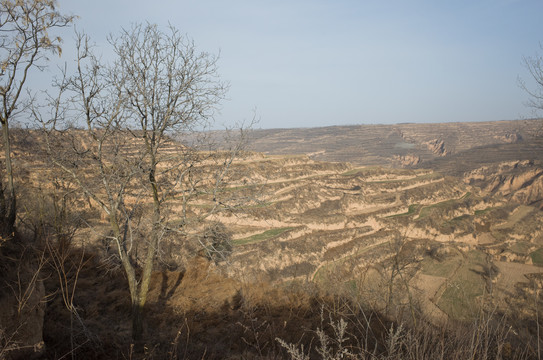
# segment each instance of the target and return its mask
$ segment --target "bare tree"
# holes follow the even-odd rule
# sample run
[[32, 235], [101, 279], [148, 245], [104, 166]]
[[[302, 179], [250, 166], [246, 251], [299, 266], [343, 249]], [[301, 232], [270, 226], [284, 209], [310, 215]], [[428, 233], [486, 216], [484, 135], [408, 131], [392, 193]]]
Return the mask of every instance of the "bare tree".
[[[143, 308], [145, 304], [151, 276], [161, 242], [168, 233], [174, 233], [181, 238], [187, 238], [190, 229], [197, 229], [203, 220], [220, 209], [230, 206], [227, 192], [221, 191], [233, 160], [242, 151], [243, 137], [236, 142], [229, 151], [205, 151], [194, 145], [180, 145], [171, 140], [172, 135], [192, 134], [195, 139], [212, 122], [220, 102], [224, 97], [227, 87], [218, 77], [216, 57], [204, 52], [197, 52], [195, 45], [171, 26], [167, 33], [150, 24], [138, 24], [122, 31], [120, 35], [109, 39], [115, 53], [115, 61], [108, 65], [102, 64], [94, 55], [87, 36], [77, 35], [77, 69], [72, 77], [65, 74], [56, 84], [60, 94], [51, 100], [52, 116], [45, 118], [38, 109], [33, 112], [44, 126], [50, 155], [54, 163], [65, 172], [85, 195], [101, 209], [108, 221], [120, 261], [128, 280], [133, 310], [133, 338], [138, 341], [143, 331]], [[64, 130], [74, 121], [84, 126], [84, 130]], [[202, 199], [198, 206], [193, 206], [195, 197]]]
[[14, 181], [9, 127], [13, 120], [27, 108], [28, 102], [21, 97], [32, 68], [43, 69], [48, 61], [47, 54], [61, 54], [61, 37], [52, 37], [49, 33], [52, 29], [64, 27], [70, 24], [74, 17], [63, 15], [56, 10], [56, 0], [1, 0], [0, 5], [0, 120], [2, 130], [2, 143], [5, 155], [5, 186], [0, 186], [0, 233], [4, 238], [13, 235], [16, 215], [16, 193]]
[[[194, 131], [212, 119], [218, 103], [224, 96], [226, 88], [217, 75], [216, 58], [207, 53], [198, 53], [193, 43], [182, 36], [171, 26], [168, 33], [161, 32], [156, 25], [136, 25], [128, 30], [123, 30], [119, 37], [110, 41], [118, 58], [114, 66], [122, 80], [115, 83], [117, 91], [125, 97], [125, 109], [129, 122], [128, 126], [138, 130], [134, 136], [143, 140], [141, 150], [145, 159], [143, 171], [147, 179], [147, 187], [152, 197], [152, 228], [147, 246], [147, 252], [143, 265], [143, 272], [137, 296], [133, 298], [134, 312], [133, 332], [137, 338], [142, 331], [141, 312], [145, 303], [153, 266], [159, 243], [164, 233], [163, 211], [164, 203], [169, 197], [177, 182], [182, 184], [191, 176], [194, 154], [190, 151], [181, 153], [181, 162], [175, 161], [175, 169], [166, 169], [160, 174], [159, 164], [171, 163], [167, 157], [178, 156], [180, 154], [169, 154], [162, 149], [166, 144], [168, 133]], [[133, 267], [125, 267], [126, 272], [133, 271]]]

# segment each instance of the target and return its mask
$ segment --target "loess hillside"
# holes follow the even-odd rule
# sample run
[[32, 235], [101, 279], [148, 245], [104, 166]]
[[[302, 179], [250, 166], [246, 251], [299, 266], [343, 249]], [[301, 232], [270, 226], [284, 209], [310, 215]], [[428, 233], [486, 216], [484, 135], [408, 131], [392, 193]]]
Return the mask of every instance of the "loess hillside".
[[[408, 308], [415, 308], [435, 324], [474, 319], [482, 308], [492, 305], [496, 311], [529, 319], [537, 314], [532, 302], [534, 292], [543, 288], [543, 143], [527, 134], [538, 126], [535, 122], [500, 122], [493, 131], [490, 123], [464, 124], [465, 128], [454, 137], [449, 136], [453, 125], [402, 125], [349, 128], [349, 139], [330, 134], [331, 129], [309, 129], [306, 137], [281, 131], [257, 132], [253, 147], [263, 151], [283, 152], [291, 155], [276, 155], [245, 152], [231, 166], [226, 185], [218, 194], [203, 191], [185, 207], [179, 206], [180, 196], [170, 202], [169, 222], [174, 225], [185, 213], [197, 217], [217, 205], [218, 196], [230, 205], [207, 217], [183, 237], [170, 237], [162, 248], [150, 296], [150, 306], [167, 305], [182, 311], [213, 296], [211, 289], [190, 297], [194, 290], [175, 278], [203, 250], [197, 234], [211, 224], [223, 224], [231, 238], [232, 251], [228, 258], [201, 266], [223, 274], [210, 288], [216, 288], [217, 303], [207, 306], [219, 311], [222, 305], [235, 303], [241, 284], [269, 284], [280, 287], [313, 285], [323, 290], [355, 297], [383, 314], [397, 316]], [[54, 186], [44, 190], [42, 181], [53, 171], [39, 149], [39, 134], [21, 130], [16, 132], [17, 178], [25, 184], [21, 202], [24, 209], [39, 191], [52, 191]], [[78, 217], [84, 220], [75, 233], [76, 243], [93, 246], [99, 258], [112, 260], [111, 246], [106, 243], [108, 228], [104, 218], [89, 199], [79, 198], [74, 201]], [[405, 168], [380, 166], [393, 164], [395, 156], [376, 145], [367, 152], [363, 148], [374, 145], [368, 138], [379, 139], [383, 136], [390, 141], [385, 147], [406, 150], [419, 149], [415, 155], [421, 159], [415, 167]], [[368, 164], [382, 164], [363, 166], [348, 162], [323, 162], [315, 159], [353, 160], [352, 137], [359, 136], [357, 145]], [[183, 151], [183, 145], [172, 140], [166, 150], [172, 154]], [[200, 174], [205, 178], [215, 163], [211, 161], [201, 163]], [[204, 282], [215, 281], [198, 273], [193, 280]], [[305, 144], [320, 142], [323, 149], [313, 153], [314, 147]], [[275, 143], [275, 150], [266, 150], [266, 143]], [[167, 298], [158, 295], [172, 287]], [[332, 139], [337, 148], [327, 146]], [[292, 155], [308, 151], [313, 154]], [[349, 152], [343, 159], [341, 151]], [[87, 176], [94, 176], [91, 168]], [[484, 136], [473, 135], [482, 131]]]
[[[377, 167], [358, 168], [345, 164], [330, 164], [315, 162], [305, 157], [261, 159], [261, 167], [270, 170], [280, 167], [282, 175], [245, 190], [260, 193], [263, 204], [233, 214], [217, 216], [217, 220], [229, 226], [234, 233], [235, 250], [229, 261], [228, 271], [232, 276], [250, 279], [264, 278], [274, 282], [294, 281], [319, 283], [328, 288], [343, 285], [376, 306], [385, 309], [389, 282], [394, 263], [399, 261], [405, 271], [404, 280], [409, 282], [411, 293], [426, 314], [440, 320], [470, 318], [486, 293], [504, 310], [510, 309], [511, 301], [524, 301], [530, 276], [541, 276], [543, 261], [543, 215], [540, 210], [543, 191], [543, 168], [540, 160], [503, 162], [479, 168], [459, 177], [446, 176], [428, 169], [389, 169]], [[398, 289], [400, 298], [407, 296], [406, 289]]]
[[[223, 223], [233, 237], [233, 251], [223, 268], [231, 277], [250, 281], [263, 280], [278, 283], [297, 281], [320, 283], [326, 287], [342, 284], [355, 290], [377, 306], [385, 308], [392, 261], [400, 258], [413, 293], [428, 313], [441, 319], [469, 316], [465, 312], [488, 291], [505, 308], [517, 294], [509, 290], [516, 289], [521, 292], [528, 275], [541, 273], [543, 262], [542, 206], [543, 194], [543, 168], [539, 141], [522, 141], [518, 135], [516, 143], [486, 146], [484, 141], [503, 131], [499, 129], [483, 138], [481, 146], [458, 153], [460, 144], [439, 159], [425, 164], [430, 168], [407, 169], [373, 166], [361, 167], [348, 163], [319, 162], [306, 155], [273, 156], [247, 152], [232, 166], [226, 187], [221, 190], [225, 199], [249, 199], [206, 218], [205, 224], [195, 224], [194, 234], [203, 229], [206, 223]], [[163, 256], [174, 266], [180, 266], [198, 250], [198, 241], [174, 240]], [[89, 222], [98, 225], [90, 232], [82, 227], [79, 234], [98, 243], [103, 235], [95, 231], [103, 220], [92, 206], [81, 204]], [[27, 181], [38, 183], [42, 162], [27, 151], [27, 165], [23, 165]], [[186, 212], [197, 215], [216, 205], [212, 198], [204, 195], [189, 203]], [[471, 289], [464, 297], [465, 306], [460, 306], [450, 284], [467, 282]], [[417, 139], [411, 131], [420, 125], [399, 125], [403, 139]], [[171, 220], [174, 224], [182, 210], [173, 199]], [[181, 151], [181, 146], [172, 143], [167, 151]], [[465, 126], [489, 127], [485, 122]], [[503, 147], [515, 148], [504, 155]], [[467, 137], [470, 129], [457, 137]], [[384, 127], [376, 126], [373, 130], [380, 132]], [[451, 127], [444, 124], [435, 131]], [[499, 125], [513, 126], [508, 122]]]

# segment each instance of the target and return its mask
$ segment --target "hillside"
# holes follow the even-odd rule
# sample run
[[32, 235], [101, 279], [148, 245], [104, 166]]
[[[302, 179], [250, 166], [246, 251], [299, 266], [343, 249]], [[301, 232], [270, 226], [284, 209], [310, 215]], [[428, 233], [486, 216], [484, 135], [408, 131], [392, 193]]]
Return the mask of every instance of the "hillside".
[[[257, 186], [263, 197], [264, 205], [230, 215], [221, 215], [216, 218], [234, 231], [234, 250], [227, 270], [232, 276], [256, 279], [263, 277], [273, 282], [297, 281], [322, 282], [326, 287], [350, 284], [371, 302], [385, 310], [386, 286], [394, 257], [399, 257], [409, 271], [409, 280], [412, 290], [428, 315], [443, 319], [469, 316], [463, 311], [476, 308], [481, 296], [489, 290], [496, 299], [501, 299], [504, 312], [509, 307], [510, 287], [519, 287], [524, 274], [541, 274], [539, 253], [543, 251], [542, 216], [539, 209], [543, 187], [541, 163], [523, 162], [504, 163], [495, 169], [482, 168], [458, 179], [427, 170], [397, 170], [378, 168], [339, 168], [335, 165], [319, 172], [313, 169], [320, 164], [300, 157], [290, 159], [282, 166], [286, 175], [290, 167], [309, 175], [274, 179]], [[462, 299], [465, 303], [462, 309], [456, 309], [458, 299], [445, 289], [456, 281], [469, 281], [473, 291]], [[265, 168], [281, 163], [286, 160], [274, 159]], [[510, 278], [510, 268], [515, 269], [516, 277]], [[489, 280], [488, 268], [495, 271]], [[479, 269], [471, 274], [467, 269]]]
[[[347, 162], [323, 162], [315, 159], [342, 152], [354, 156], [349, 144], [358, 132], [352, 129], [347, 139], [336, 138], [337, 153], [334, 148], [319, 155], [272, 155], [245, 151], [231, 166], [225, 187], [215, 191], [199, 190], [199, 196], [182, 206], [180, 193], [169, 204], [168, 222], [172, 227], [188, 215], [198, 219], [221, 200], [231, 205], [193, 224], [185, 236], [173, 233], [164, 238], [149, 295], [147, 333], [167, 342], [181, 334], [187, 338], [176, 342], [175, 349], [200, 357], [212, 348], [209, 358], [220, 358], [222, 346], [237, 354], [234, 347], [249, 345], [251, 358], [264, 348], [269, 354], [281, 352], [275, 336], [296, 344], [301, 335], [299, 323], [311, 329], [323, 326], [319, 306], [334, 310], [334, 316], [346, 316], [354, 324], [371, 309], [381, 325], [372, 328], [377, 332], [389, 327], [389, 320], [417, 324], [419, 318], [440, 329], [463, 321], [472, 322], [490, 309], [526, 335], [532, 333], [540, 299], [535, 297], [543, 287], [543, 162], [540, 141], [526, 139], [530, 130], [517, 131], [513, 142], [503, 138], [506, 127], [520, 123], [504, 122], [494, 127], [487, 123], [461, 124], [466, 128], [453, 140], [445, 136], [453, 124], [437, 125], [434, 133], [429, 125], [404, 124], [391, 131], [392, 126], [366, 127], [359, 146], [369, 149], [364, 161], [384, 161], [400, 153], [379, 153], [385, 149], [426, 150], [427, 158], [415, 168], [363, 166]], [[43, 156], [39, 132], [15, 131], [14, 152], [17, 156], [17, 181], [25, 184], [21, 196], [21, 230], [29, 236], [37, 234], [41, 222], [31, 223], [41, 200], [51, 208], [41, 208], [40, 221], [55, 220], [55, 199], [64, 199], [72, 205], [66, 218], [73, 228], [71, 266], [66, 273], [74, 292], [81, 323], [74, 325], [85, 352], [109, 336], [111, 349], [129, 337], [129, 299], [114, 244], [108, 243], [109, 225], [95, 203], [77, 194], [69, 178], [60, 176]], [[48, 296], [43, 336], [51, 348], [62, 348], [63, 339], [74, 334], [67, 329], [55, 335], [55, 328], [73, 320], [64, 308], [53, 268], [44, 281]], [[213, 226], [231, 240], [232, 250], [227, 258], [206, 260], [201, 234]], [[316, 143], [320, 133], [322, 146], [333, 139], [326, 129], [307, 129], [304, 139], [292, 131], [283, 152], [296, 153], [310, 148], [292, 144]], [[197, 169], [203, 180], [210, 176], [217, 162], [207, 155]], [[421, 144], [443, 137], [447, 139], [440, 157]], [[184, 151], [187, 147], [172, 140], [165, 147], [166, 159]], [[85, 144], [84, 134], [71, 132], [72, 143]], [[340, 296], [349, 313], [338, 311], [335, 296]], [[92, 178], [97, 173], [91, 168], [79, 169]], [[472, 135], [489, 127], [494, 129], [483, 136]], [[143, 200], [141, 219], [144, 224], [146, 207]], [[379, 140], [385, 133], [389, 142], [384, 145]], [[261, 327], [267, 329], [267, 335], [258, 335]], [[299, 344], [311, 345], [311, 336]], [[108, 325], [111, 321], [116, 324], [114, 334]], [[83, 264], [76, 277], [77, 261]], [[287, 136], [278, 129], [273, 136]], [[137, 197], [129, 192], [128, 202]], [[526, 122], [528, 129], [538, 124]], [[160, 327], [162, 335], [152, 332]]]

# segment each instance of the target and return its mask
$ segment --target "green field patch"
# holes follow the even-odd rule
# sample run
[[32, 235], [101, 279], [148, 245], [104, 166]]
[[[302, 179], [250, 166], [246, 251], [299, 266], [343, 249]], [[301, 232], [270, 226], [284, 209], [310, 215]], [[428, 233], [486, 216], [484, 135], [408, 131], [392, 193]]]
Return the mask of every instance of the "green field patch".
[[473, 250], [466, 253], [464, 260], [451, 277], [449, 277], [445, 285], [446, 287], [440, 297], [437, 305], [453, 319], [465, 320], [469, 320], [478, 314], [479, 308], [477, 298], [484, 294], [484, 290], [486, 283], [482, 276], [483, 267], [486, 263], [486, 254], [480, 251]]
[[387, 218], [391, 218], [398, 217], [409, 216], [414, 214], [420, 209], [421, 205], [419, 204], [412, 204], [408, 206], [408, 211], [404, 213], [396, 214], [385, 217]]
[[416, 179], [442, 179], [443, 177], [444, 176], [440, 173], [436, 172], [431, 171], [433, 172], [427, 172], [417, 175]]
[[531, 253], [530, 252], [530, 256], [534, 265], [543, 266], [543, 248], [539, 248], [539, 249]]
[[428, 216], [433, 209], [440, 209], [448, 207], [457, 203], [471, 196], [471, 192], [466, 192], [463, 196], [458, 199], [454, 199], [446, 200], [441, 202], [426, 206], [422, 207], [419, 214], [419, 219]]
[[232, 241], [233, 245], [244, 245], [248, 244], [255, 243], [271, 239], [295, 228], [293, 227], [284, 227], [282, 228], [277, 228], [268, 230], [261, 233], [250, 236], [245, 238], [234, 240]]

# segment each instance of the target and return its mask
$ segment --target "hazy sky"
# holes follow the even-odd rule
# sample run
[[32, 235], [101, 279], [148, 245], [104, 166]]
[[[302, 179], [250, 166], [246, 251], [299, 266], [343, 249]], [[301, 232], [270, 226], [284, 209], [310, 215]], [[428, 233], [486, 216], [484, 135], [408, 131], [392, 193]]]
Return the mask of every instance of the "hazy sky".
[[[373, 1], [337, 0], [144, 0], [59, 0], [60, 11], [79, 15], [78, 28], [83, 29], [100, 45], [107, 46], [106, 37], [133, 22], [148, 21], [163, 26], [170, 23], [194, 39], [199, 49], [221, 54], [219, 65], [222, 78], [230, 82], [229, 101], [224, 101], [218, 122], [230, 124], [236, 121], [250, 118], [255, 107], [262, 128], [301, 127], [353, 124], [413, 122], [478, 121], [516, 119], [533, 115], [524, 105], [528, 97], [518, 86], [518, 76], [530, 80], [522, 64], [523, 56], [535, 56], [543, 39], [543, 0], [377, 0]], [[71, 37], [70, 33], [65, 42], [68, 50]]]

